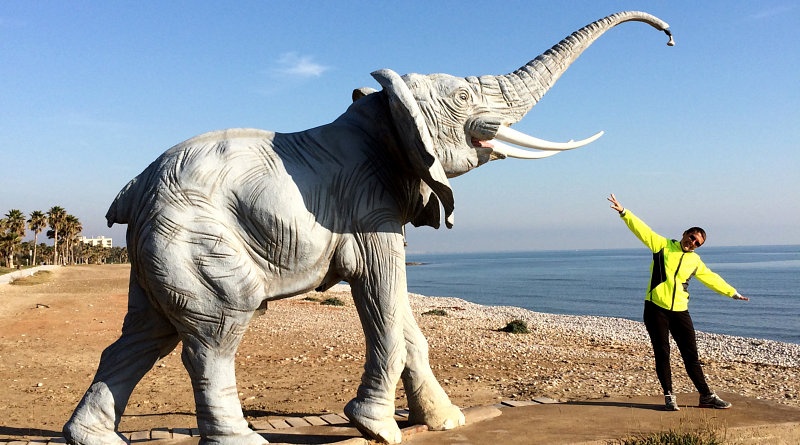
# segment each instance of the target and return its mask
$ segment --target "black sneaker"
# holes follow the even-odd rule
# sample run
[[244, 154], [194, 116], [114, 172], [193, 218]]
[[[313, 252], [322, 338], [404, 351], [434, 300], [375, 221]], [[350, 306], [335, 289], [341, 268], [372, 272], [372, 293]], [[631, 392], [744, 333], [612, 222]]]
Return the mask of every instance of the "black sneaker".
[[731, 408], [732, 404], [721, 399], [714, 393], [707, 395], [701, 395], [699, 401], [699, 407], [704, 408], [726, 409]]
[[665, 397], [665, 410], [670, 411], [679, 411], [680, 409], [678, 405], [677, 404], [676, 396], [672, 394], [666, 394]]

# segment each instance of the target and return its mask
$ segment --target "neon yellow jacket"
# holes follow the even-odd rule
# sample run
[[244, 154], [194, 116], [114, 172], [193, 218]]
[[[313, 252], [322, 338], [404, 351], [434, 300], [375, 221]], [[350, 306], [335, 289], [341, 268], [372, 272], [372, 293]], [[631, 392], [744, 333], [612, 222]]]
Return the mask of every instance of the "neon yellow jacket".
[[729, 297], [733, 296], [738, 292], [717, 274], [708, 269], [698, 255], [693, 252], [684, 252], [678, 240], [669, 240], [656, 233], [652, 229], [629, 210], [625, 209], [620, 216], [629, 228], [653, 253], [653, 261], [651, 265], [651, 279], [647, 294], [645, 298], [663, 308], [674, 311], [688, 311], [688, 281], [695, 275], [699, 281], [716, 292]]

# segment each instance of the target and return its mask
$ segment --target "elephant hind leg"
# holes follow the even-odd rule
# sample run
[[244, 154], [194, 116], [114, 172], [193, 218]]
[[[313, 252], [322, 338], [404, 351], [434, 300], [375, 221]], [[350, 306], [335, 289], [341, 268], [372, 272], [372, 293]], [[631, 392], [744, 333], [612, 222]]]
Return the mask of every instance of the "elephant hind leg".
[[116, 430], [129, 398], [135, 386], [160, 358], [172, 351], [179, 341], [176, 328], [156, 309], [152, 307], [145, 292], [139, 285], [132, 272], [129, 291], [129, 308], [124, 320], [121, 337], [103, 351], [94, 380], [63, 429], [64, 436], [69, 443], [83, 445], [125, 443]]
[[459, 408], [451, 403], [449, 398], [436, 379], [430, 367], [427, 341], [421, 332], [414, 318], [407, 297], [404, 302], [408, 305], [407, 317], [404, 326], [407, 354], [407, 362], [402, 374], [402, 378], [408, 401], [409, 409], [409, 422], [416, 424], [425, 424], [432, 430], [445, 430], [454, 428], [465, 424], [465, 417]]
[[191, 333], [182, 333], [183, 348], [182, 360], [191, 378], [195, 399], [198, 427], [201, 437], [200, 444], [242, 445], [258, 445], [268, 443], [260, 435], [249, 429], [247, 422], [244, 418], [238, 393], [235, 374], [235, 355], [251, 314], [240, 313], [236, 314], [223, 313], [222, 317], [214, 321], [206, 316], [192, 317], [189, 321], [193, 328]]

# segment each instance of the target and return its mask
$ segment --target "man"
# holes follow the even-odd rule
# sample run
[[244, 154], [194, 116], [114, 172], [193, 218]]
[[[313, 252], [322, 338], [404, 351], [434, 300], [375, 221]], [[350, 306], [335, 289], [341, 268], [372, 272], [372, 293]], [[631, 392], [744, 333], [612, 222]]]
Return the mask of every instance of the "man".
[[699, 281], [716, 292], [740, 300], [750, 300], [741, 295], [718, 275], [707, 268], [694, 250], [703, 245], [707, 236], [702, 228], [694, 227], [687, 229], [680, 240], [669, 240], [656, 233], [629, 210], [620, 205], [612, 193], [608, 199], [612, 203], [611, 208], [617, 211], [627, 226], [653, 253], [653, 261], [651, 265], [651, 280], [646, 297], [643, 318], [654, 350], [656, 371], [665, 396], [665, 409], [673, 411], [679, 410], [675, 396], [672, 391], [672, 382], [669, 358], [670, 354], [669, 334], [671, 333], [680, 351], [687, 373], [700, 394], [699, 407], [725, 409], [733, 406], [728, 402], [724, 401], [709, 389], [698, 357], [694, 327], [688, 309], [688, 280], [695, 275]]

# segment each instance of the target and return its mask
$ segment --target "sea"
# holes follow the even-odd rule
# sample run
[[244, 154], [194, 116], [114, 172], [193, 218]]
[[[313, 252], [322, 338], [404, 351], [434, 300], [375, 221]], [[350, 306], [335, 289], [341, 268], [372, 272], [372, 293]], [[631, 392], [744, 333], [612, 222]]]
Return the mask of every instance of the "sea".
[[[645, 294], [650, 279], [649, 268], [653, 256], [647, 248], [634, 249], [510, 252], [406, 255], [408, 291], [428, 296], [455, 297], [487, 306], [514, 306], [545, 313], [613, 317], [641, 321]], [[705, 247], [698, 253], [709, 268], [720, 275], [751, 301], [734, 300], [713, 292], [693, 277], [689, 283], [689, 308], [696, 330], [714, 333], [800, 344], [800, 245], [777, 246]]]

